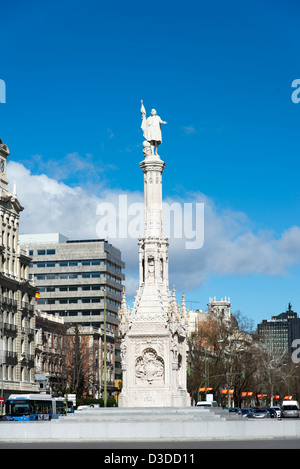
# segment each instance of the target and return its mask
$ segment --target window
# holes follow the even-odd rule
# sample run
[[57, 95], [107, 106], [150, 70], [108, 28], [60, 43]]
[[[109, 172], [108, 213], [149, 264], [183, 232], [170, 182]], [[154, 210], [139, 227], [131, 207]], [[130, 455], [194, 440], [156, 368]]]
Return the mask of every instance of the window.
[[101, 265], [101, 260], [97, 259], [93, 260], [82, 260], [82, 266], [97, 265]]
[[69, 267], [78, 266], [78, 261], [60, 261], [59, 264], [60, 267], [64, 267], [71, 266]]
[[44, 250], [37, 250], [37, 255], [45, 255], [46, 253], [46, 251]]
[[56, 275], [54, 274], [47, 274], [46, 277], [46, 279], [55, 279], [56, 277]]
[[36, 265], [38, 268], [51, 267], [55, 267], [55, 262], [37, 262]]
[[48, 249], [47, 251], [47, 255], [55, 255], [56, 252], [55, 249]]

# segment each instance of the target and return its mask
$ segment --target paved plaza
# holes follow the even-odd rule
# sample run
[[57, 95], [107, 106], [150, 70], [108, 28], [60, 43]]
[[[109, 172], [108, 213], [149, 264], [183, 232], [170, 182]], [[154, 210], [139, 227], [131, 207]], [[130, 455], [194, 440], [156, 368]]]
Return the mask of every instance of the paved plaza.
[[133, 441], [138, 442], [182, 443], [220, 440], [233, 441], [261, 440], [272, 439], [295, 439], [300, 438], [300, 419], [266, 419], [262, 420], [246, 419], [221, 409], [199, 409], [195, 407], [185, 408], [110, 408], [89, 409], [48, 422], [0, 422], [0, 442], [7, 442], [66, 442], [96, 442], [109, 443], [120, 442], [124, 443]]

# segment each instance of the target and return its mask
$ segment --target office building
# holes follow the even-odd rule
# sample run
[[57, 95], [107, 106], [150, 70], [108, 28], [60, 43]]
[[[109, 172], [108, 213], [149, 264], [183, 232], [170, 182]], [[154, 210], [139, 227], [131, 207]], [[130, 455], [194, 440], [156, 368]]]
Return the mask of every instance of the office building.
[[117, 331], [118, 320], [117, 316], [118, 308], [121, 304], [122, 284], [125, 277], [122, 271], [124, 264], [121, 259], [121, 252], [105, 240], [88, 240], [72, 241], [57, 233], [46, 236], [36, 235], [20, 235], [20, 242], [27, 247], [32, 260], [29, 268], [30, 277], [33, 278], [41, 297], [37, 301], [37, 307], [44, 312], [64, 317], [64, 323], [78, 323], [84, 326], [99, 326], [103, 325], [104, 301], [104, 289], [106, 293], [106, 320], [108, 330]]
[[48, 314], [63, 317], [65, 324], [73, 325], [78, 324], [83, 328], [90, 327], [104, 329], [104, 289], [105, 293], [106, 329], [109, 334], [108, 341], [113, 340], [116, 346], [116, 359], [115, 363], [116, 371], [116, 379], [120, 378], [121, 367], [118, 340], [118, 309], [121, 304], [121, 296], [125, 277], [122, 271], [125, 265], [121, 258], [121, 254], [119, 250], [103, 239], [89, 240], [70, 240], [59, 233], [20, 235], [20, 241], [26, 247], [32, 259], [29, 270], [30, 276], [35, 281], [40, 297], [37, 301], [37, 308]]
[[272, 352], [280, 354], [284, 354], [286, 353], [291, 354], [293, 350], [292, 344], [295, 339], [300, 339], [300, 318], [297, 317], [297, 313], [292, 310], [292, 305], [289, 303], [287, 311], [282, 313], [267, 320], [263, 320], [258, 326], [258, 333], [264, 336], [268, 349]]

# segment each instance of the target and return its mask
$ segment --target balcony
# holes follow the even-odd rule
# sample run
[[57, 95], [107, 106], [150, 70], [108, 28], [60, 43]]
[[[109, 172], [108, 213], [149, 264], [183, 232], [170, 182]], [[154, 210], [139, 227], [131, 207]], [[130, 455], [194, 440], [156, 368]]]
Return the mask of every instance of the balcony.
[[12, 364], [16, 364], [17, 362], [17, 352], [9, 351], [5, 351], [5, 363]]
[[34, 311], [34, 305], [31, 304], [27, 302], [22, 301], [21, 306], [23, 311], [24, 310], [25, 310], [31, 313], [35, 312]]
[[[12, 324], [4, 322], [4, 329], [5, 333], [9, 333], [7, 332], [13, 333], [17, 333], [17, 326], [14, 324]], [[3, 325], [0, 322], [1, 326]]]
[[5, 306], [9, 306], [15, 308], [17, 308], [17, 300], [16, 300], [2, 296], [1, 301], [2, 299], [2, 305]]

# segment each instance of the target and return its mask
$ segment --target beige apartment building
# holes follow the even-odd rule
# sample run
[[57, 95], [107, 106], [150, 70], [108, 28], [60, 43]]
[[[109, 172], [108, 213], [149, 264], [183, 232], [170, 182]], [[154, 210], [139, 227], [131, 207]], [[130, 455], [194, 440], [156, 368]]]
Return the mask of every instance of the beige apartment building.
[[8, 190], [8, 181], [6, 176], [7, 158], [10, 153], [8, 147], [0, 141], [0, 221], [1, 225], [0, 260], [0, 353], [1, 379], [1, 397], [6, 398], [10, 393], [34, 392], [38, 390], [35, 378], [34, 358], [35, 354], [35, 287], [29, 280], [29, 270], [30, 258], [27, 251], [21, 248], [19, 242], [19, 223], [20, 213], [23, 209], [17, 197], [15, 184], [12, 195]]

